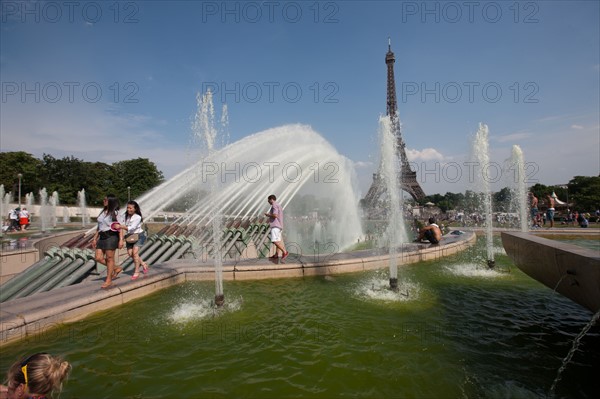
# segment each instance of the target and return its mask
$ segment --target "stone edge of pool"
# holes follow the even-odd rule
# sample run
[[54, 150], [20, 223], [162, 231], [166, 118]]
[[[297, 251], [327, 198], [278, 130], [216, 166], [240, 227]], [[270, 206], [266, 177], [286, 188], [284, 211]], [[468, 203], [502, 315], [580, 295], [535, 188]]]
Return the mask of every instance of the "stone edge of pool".
[[532, 278], [595, 313], [600, 309], [600, 253], [594, 250], [522, 232], [502, 232], [501, 237], [503, 245], [507, 254], [519, 269]]
[[[0, 304], [0, 347], [30, 337], [35, 336], [61, 324], [80, 320], [94, 313], [118, 306], [168, 287], [188, 281], [209, 281], [215, 278], [214, 268], [211, 262], [200, 260], [178, 260], [152, 266], [149, 274], [135, 281], [130, 280], [130, 276], [122, 274], [112, 287], [106, 290], [101, 289], [102, 280], [90, 281], [6, 302]], [[323, 254], [319, 256], [289, 256], [285, 264], [275, 264], [266, 259], [257, 259], [223, 262], [223, 280], [251, 280], [341, 274], [386, 268], [389, 264], [389, 255], [382, 250], [375, 249], [341, 253]], [[475, 244], [477, 236], [472, 231], [464, 234], [453, 236], [446, 236], [440, 245], [406, 243], [404, 250], [398, 254], [398, 266], [419, 262], [436, 260], [459, 252]]]

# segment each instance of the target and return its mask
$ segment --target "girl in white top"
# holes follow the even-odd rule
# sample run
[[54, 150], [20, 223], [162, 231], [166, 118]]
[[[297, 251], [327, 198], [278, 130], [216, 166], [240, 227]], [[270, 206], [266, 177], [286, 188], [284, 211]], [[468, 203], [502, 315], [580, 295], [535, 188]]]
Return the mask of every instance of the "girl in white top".
[[107, 274], [105, 282], [100, 288], [106, 289], [110, 288], [113, 284], [112, 280], [116, 278], [123, 270], [119, 267], [115, 267], [115, 252], [117, 248], [122, 248], [124, 243], [122, 232], [116, 226], [118, 226], [117, 219], [118, 214], [119, 202], [115, 195], [109, 194], [103, 200], [104, 207], [97, 218], [98, 226], [92, 241], [92, 246], [95, 250], [95, 256], [96, 262], [106, 265], [107, 269]]
[[148, 265], [143, 261], [139, 255], [139, 248], [144, 245], [146, 238], [145, 232], [142, 226], [143, 222], [142, 214], [139, 205], [136, 201], [129, 201], [127, 204], [127, 209], [119, 227], [126, 232], [126, 237], [131, 234], [138, 234], [139, 238], [137, 242], [133, 243], [126, 243], [128, 255], [133, 259], [135, 268], [134, 273], [130, 279], [135, 280], [139, 278], [139, 267], [142, 266], [145, 275], [148, 271]]

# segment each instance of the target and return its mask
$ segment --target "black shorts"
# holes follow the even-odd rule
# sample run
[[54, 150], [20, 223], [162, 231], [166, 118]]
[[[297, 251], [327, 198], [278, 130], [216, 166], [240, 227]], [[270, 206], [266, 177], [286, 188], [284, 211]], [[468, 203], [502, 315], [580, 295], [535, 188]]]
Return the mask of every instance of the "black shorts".
[[111, 231], [100, 231], [99, 234], [99, 238], [96, 245], [96, 249], [109, 250], [115, 250], [118, 248], [119, 240], [119, 233]]
[[433, 244], [438, 244], [439, 242], [435, 237], [433, 230], [426, 230], [423, 236]]

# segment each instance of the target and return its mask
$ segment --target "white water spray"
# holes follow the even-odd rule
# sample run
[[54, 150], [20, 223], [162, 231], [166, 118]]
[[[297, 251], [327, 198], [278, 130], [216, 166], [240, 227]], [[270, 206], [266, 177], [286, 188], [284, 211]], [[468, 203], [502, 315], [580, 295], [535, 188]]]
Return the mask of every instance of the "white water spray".
[[70, 223], [70, 212], [68, 207], [67, 206], [63, 206], [63, 215], [62, 220], [64, 224]]
[[379, 130], [381, 154], [381, 174], [386, 187], [386, 191], [389, 203], [389, 222], [386, 233], [389, 250], [389, 265], [390, 281], [393, 289], [397, 287], [397, 255], [398, 248], [402, 243], [406, 236], [405, 228], [403, 220], [403, 198], [400, 188], [400, 183], [398, 177], [402, 175], [401, 166], [401, 162], [398, 158], [397, 143], [397, 138], [394, 126], [399, 126], [398, 121], [391, 120], [389, 116], [381, 116], [379, 122]]
[[[2, 219], [1, 219], [3, 222], [5, 217], [6, 219], [6, 214], [8, 213], [8, 209], [9, 208], [5, 207], [4, 200], [5, 192], [4, 185], [0, 183], [0, 215]], [[0, 237], [3, 236], [3, 223], [0, 227]]]
[[79, 191], [77, 195], [78, 199], [78, 205], [80, 209], [81, 217], [82, 227], [86, 227], [86, 225], [90, 223], [90, 219], [87, 210], [85, 193], [85, 189], [82, 188], [81, 191]]
[[[185, 223], [203, 226], [210, 222], [209, 209], [217, 202], [222, 215], [243, 220], [251, 219], [263, 214], [268, 193], [277, 193], [278, 202], [285, 209], [300, 190], [312, 190], [316, 196], [330, 198], [335, 202], [328, 225], [328, 246], [337, 252], [354, 244], [362, 232], [358, 209], [359, 196], [352, 163], [340, 154], [321, 136], [307, 125], [285, 125], [248, 136], [215, 152], [139, 198], [149, 216], [153, 216], [194, 189], [207, 185], [214, 176], [219, 176], [220, 190], [205, 197], [187, 210]], [[287, 219], [286, 230], [291, 232], [294, 221]]]
[[476, 171], [473, 176], [474, 192], [478, 193], [482, 203], [482, 211], [485, 216], [485, 229], [487, 257], [488, 266], [493, 267], [494, 261], [493, 238], [493, 233], [492, 229], [493, 225], [492, 200], [489, 181], [489, 177], [487, 174], [490, 163], [489, 158], [489, 131], [487, 125], [480, 123], [479, 128], [473, 140], [472, 147], [471, 160], [476, 167]]
[[[212, 95], [210, 90], [201, 96], [198, 92], [197, 99], [198, 111], [197, 111], [192, 129], [196, 140], [200, 140], [204, 142], [209, 157], [215, 155], [216, 149], [215, 145], [218, 131], [215, 125], [215, 116]], [[221, 252], [223, 227], [221, 209], [221, 204], [217, 202], [211, 202], [208, 213], [212, 228], [213, 257], [215, 270], [215, 305], [222, 306], [224, 302], [222, 254]], [[215, 196], [220, 190], [220, 177], [217, 173], [209, 178], [210, 195]]]
[[57, 191], [54, 191], [50, 199], [50, 207], [51, 205], [49, 219], [52, 226], [54, 229], [57, 225], [57, 209], [59, 205], [59, 196]]
[[27, 194], [26, 193], [25, 198], [26, 206], [30, 209], [34, 202], [34, 196], [33, 192], [31, 192]]
[[50, 206], [48, 202], [48, 196], [46, 188], [39, 189], [40, 203], [40, 211], [41, 227], [41, 231], [44, 232], [48, 229], [50, 222], [50, 210], [51, 212]]
[[527, 191], [525, 170], [524, 157], [521, 148], [517, 145], [513, 145], [512, 149], [512, 153], [509, 170], [513, 173], [506, 173], [510, 180], [509, 185], [511, 189], [511, 207], [510, 212], [515, 211], [519, 218], [520, 229], [523, 233], [528, 231], [529, 214], [527, 204]]

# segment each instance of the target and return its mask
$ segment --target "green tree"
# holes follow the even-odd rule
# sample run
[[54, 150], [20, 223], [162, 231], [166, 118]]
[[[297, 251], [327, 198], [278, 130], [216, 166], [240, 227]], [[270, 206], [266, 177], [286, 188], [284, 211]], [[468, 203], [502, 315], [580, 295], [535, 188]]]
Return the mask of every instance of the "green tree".
[[146, 158], [137, 158], [137, 159], [122, 161], [113, 163], [114, 176], [115, 180], [113, 185], [114, 189], [114, 194], [122, 201], [127, 201], [128, 197], [128, 187], [129, 187], [131, 199], [135, 199], [152, 188], [163, 182], [164, 178], [162, 172], [158, 170], [155, 164]]
[[569, 202], [574, 203], [574, 210], [592, 212], [595, 210], [600, 208], [600, 176], [594, 176], [590, 177], [582, 176], [575, 176], [568, 184]]
[[508, 187], [503, 187], [500, 191], [493, 194], [493, 210], [500, 212], [506, 212], [508, 211], [511, 199], [512, 198], [511, 191]]
[[541, 204], [543, 200], [544, 200], [546, 195], [549, 191], [550, 189], [548, 186], [538, 183], [531, 187], [529, 191], [531, 192], [537, 197]]
[[60, 199], [63, 204], [69, 203], [72, 204], [76, 201], [78, 188], [86, 178], [85, 162], [72, 156], [58, 159], [48, 154], [44, 154], [42, 162], [42, 170], [40, 174], [41, 185], [46, 188], [49, 194], [56, 190], [59, 193]]
[[116, 189], [115, 183], [117, 179], [114, 168], [110, 165], [100, 162], [96, 162], [92, 163], [87, 163], [84, 165], [85, 171], [85, 176], [76, 187], [78, 191], [85, 189], [87, 203], [93, 206], [102, 206], [104, 197], [108, 194], [114, 194], [118, 196], [117, 187]]
[[13, 195], [13, 200], [17, 200], [18, 192], [18, 174], [22, 173], [21, 184], [21, 193], [22, 197], [27, 193], [32, 192], [37, 193], [41, 187], [39, 183], [39, 176], [38, 174], [41, 169], [41, 161], [35, 158], [31, 154], [21, 151], [17, 152], [4, 152], [0, 153], [0, 184], [3, 184], [6, 192], [12, 191]]

